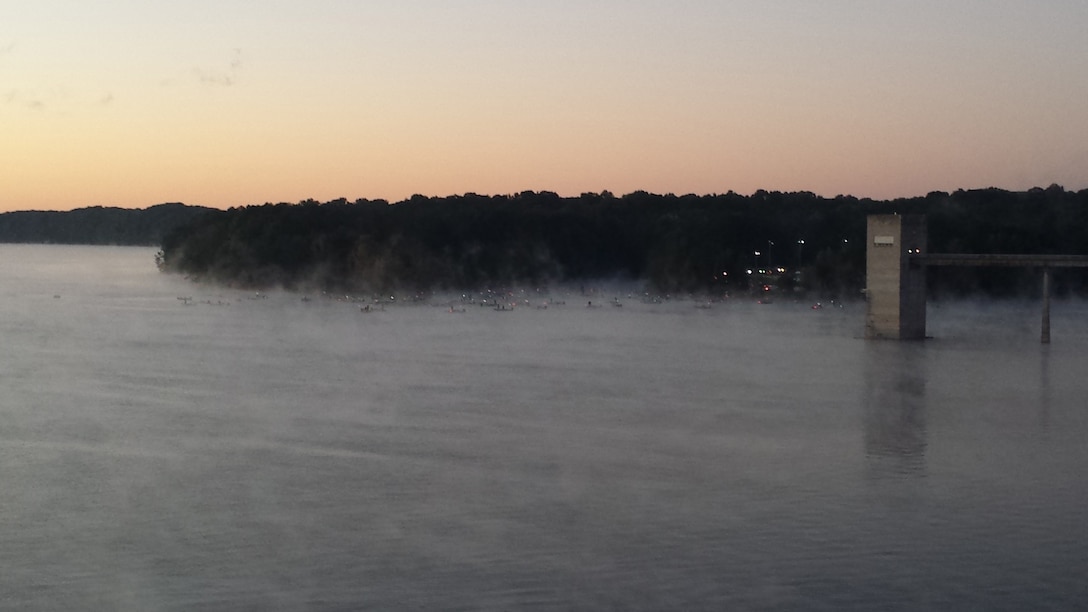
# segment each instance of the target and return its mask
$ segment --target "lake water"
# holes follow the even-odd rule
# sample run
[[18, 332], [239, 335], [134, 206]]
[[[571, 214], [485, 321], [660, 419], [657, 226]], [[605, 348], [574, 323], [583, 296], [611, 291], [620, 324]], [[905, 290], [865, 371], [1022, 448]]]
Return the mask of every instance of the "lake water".
[[2, 245], [0, 251], [0, 605], [4, 609], [200, 610], [397, 609], [470, 610], [554, 609], [675, 610], [1069, 610], [1088, 602], [1088, 367], [1088, 306], [1055, 302], [1052, 345], [1039, 345], [1037, 303], [930, 305], [929, 342], [865, 342], [862, 305], [812, 310], [808, 304], [737, 301], [702, 308], [681, 299], [653, 305], [619, 294], [624, 307], [585, 308], [586, 297], [557, 295], [566, 305], [499, 312], [470, 305], [463, 314], [435, 304], [387, 305], [383, 311], [361, 312], [359, 304], [273, 292], [263, 296], [193, 284], [156, 271], [152, 249]]

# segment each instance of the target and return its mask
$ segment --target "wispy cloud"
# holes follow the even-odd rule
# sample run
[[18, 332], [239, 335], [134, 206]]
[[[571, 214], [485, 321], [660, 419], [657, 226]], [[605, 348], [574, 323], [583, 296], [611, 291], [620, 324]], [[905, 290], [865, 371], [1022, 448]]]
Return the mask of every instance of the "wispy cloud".
[[40, 112], [69, 112], [80, 108], [103, 107], [113, 104], [115, 97], [113, 93], [108, 91], [97, 97], [86, 95], [73, 94], [63, 89], [51, 89], [42, 91], [33, 89], [9, 89], [0, 94], [0, 103], [10, 106]]
[[213, 70], [201, 68], [197, 68], [195, 71], [200, 82], [210, 86], [218, 86], [227, 87], [235, 85], [238, 81], [242, 65], [242, 53], [241, 49], [236, 48], [227, 68]]
[[9, 43], [7, 44], [0, 45], [0, 56], [2, 56], [11, 53], [15, 48], [15, 43]]
[[45, 110], [46, 106], [45, 100], [38, 96], [36, 92], [32, 92], [26, 93], [15, 89], [7, 91], [4, 95], [4, 101], [6, 105], [19, 106], [38, 111]]

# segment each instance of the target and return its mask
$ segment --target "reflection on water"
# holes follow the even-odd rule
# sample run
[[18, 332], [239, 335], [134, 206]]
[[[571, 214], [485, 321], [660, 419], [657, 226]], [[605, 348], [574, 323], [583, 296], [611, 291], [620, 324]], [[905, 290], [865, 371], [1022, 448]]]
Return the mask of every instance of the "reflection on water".
[[1050, 355], [1049, 344], [1041, 348], [1040, 352], [1039, 379], [1039, 395], [1038, 410], [1040, 427], [1046, 430], [1050, 425], [1050, 408], [1052, 393], [1052, 388], [1050, 376]]
[[926, 406], [927, 362], [925, 357], [926, 345], [922, 342], [877, 341], [865, 343], [863, 348], [865, 356], [864, 368], [865, 450], [873, 475], [925, 476], [926, 429]]
[[100, 249], [0, 246], [0, 532], [0, 607], [11, 609], [236, 609], [1067, 610], [1083, 605], [1088, 540], [1083, 528], [1088, 438], [1085, 307], [1056, 304], [1054, 344], [1040, 350], [1037, 330], [1009, 323], [1036, 317], [1015, 305], [944, 305], [929, 316], [934, 340], [920, 343], [865, 342], [860, 308], [812, 310], [804, 304], [757, 305], [742, 299], [701, 309], [681, 299], [650, 305], [631, 298], [622, 308], [474, 309], [453, 313], [441, 303], [362, 313], [357, 304], [271, 292], [267, 297], [197, 285], [155, 272], [152, 249]]

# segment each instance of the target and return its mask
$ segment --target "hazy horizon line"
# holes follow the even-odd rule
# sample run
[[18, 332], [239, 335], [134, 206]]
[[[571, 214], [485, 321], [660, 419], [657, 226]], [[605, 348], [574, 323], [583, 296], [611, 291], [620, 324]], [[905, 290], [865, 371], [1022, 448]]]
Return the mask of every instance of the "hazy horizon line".
[[97, 208], [132, 210], [144, 210], [159, 206], [177, 204], [197, 208], [207, 208], [217, 210], [284, 204], [294, 205], [312, 201], [323, 204], [342, 200], [348, 203], [353, 203], [361, 200], [373, 202], [384, 201], [391, 205], [408, 202], [415, 198], [440, 199], [474, 196], [487, 198], [504, 197], [515, 197], [525, 193], [542, 194], [552, 193], [562, 199], [577, 199], [583, 196], [609, 194], [618, 199], [635, 194], [642, 193], [659, 197], [712, 197], [732, 194], [747, 198], [762, 193], [799, 194], [811, 194], [817, 199], [832, 200], [844, 198], [877, 202], [893, 202], [899, 200], [909, 200], [928, 197], [933, 194], [951, 195], [958, 192], [999, 191], [1010, 193], [1030, 193], [1034, 191], [1057, 188], [1066, 193], [1077, 193], [1088, 190], [1088, 186], [1081, 189], [1068, 189], [1055, 182], [1046, 187], [1037, 185], [1026, 189], [1012, 189], [994, 186], [980, 187], [959, 187], [950, 191], [935, 189], [922, 194], [889, 198], [881, 198], [844, 193], [828, 196], [808, 190], [777, 190], [760, 188], [746, 195], [731, 189], [721, 192], [695, 193], [657, 192], [639, 189], [617, 195], [612, 190], [606, 189], [596, 192], [588, 191], [573, 195], [566, 195], [550, 190], [524, 190], [516, 192], [487, 194], [471, 191], [442, 195], [426, 195], [417, 193], [398, 199], [357, 197], [352, 199], [343, 196], [326, 200], [310, 198], [294, 201], [281, 200], [276, 202], [270, 201], [259, 203], [252, 202], [227, 206], [219, 206], [203, 204], [193, 204], [181, 201], [165, 201], [139, 206], [130, 206], [100, 203], [81, 205], [64, 209], [48, 209], [36, 208], [4, 210], [0, 214], [35, 212], [68, 212]]

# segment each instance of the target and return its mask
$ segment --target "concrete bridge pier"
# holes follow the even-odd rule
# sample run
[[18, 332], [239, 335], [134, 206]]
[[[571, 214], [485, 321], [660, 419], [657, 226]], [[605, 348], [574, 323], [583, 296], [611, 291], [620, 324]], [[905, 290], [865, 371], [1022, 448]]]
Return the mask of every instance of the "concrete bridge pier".
[[926, 218], [922, 215], [870, 215], [867, 224], [867, 282], [865, 291], [867, 302], [865, 338], [875, 339], [922, 340], [926, 334], [926, 266], [918, 264], [916, 259], [926, 252], [927, 242]]
[[926, 268], [932, 266], [992, 266], [1041, 268], [1043, 273], [1041, 343], [1050, 344], [1051, 268], [1088, 268], [1088, 255], [1056, 254], [943, 254], [926, 253], [927, 239], [926, 221], [924, 215], [870, 215], [867, 221], [867, 308], [865, 338], [885, 338], [903, 340], [924, 339], [926, 335]]

